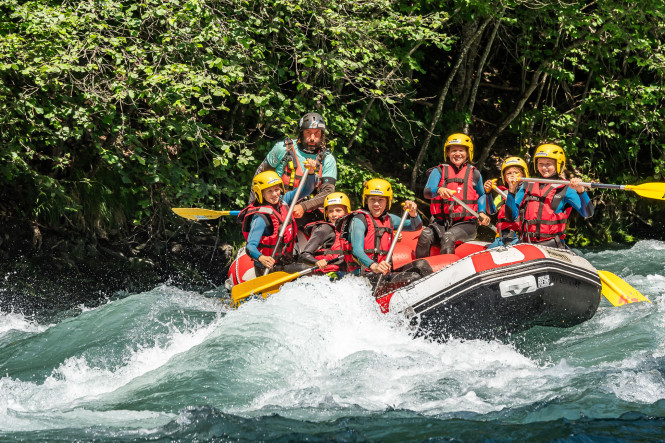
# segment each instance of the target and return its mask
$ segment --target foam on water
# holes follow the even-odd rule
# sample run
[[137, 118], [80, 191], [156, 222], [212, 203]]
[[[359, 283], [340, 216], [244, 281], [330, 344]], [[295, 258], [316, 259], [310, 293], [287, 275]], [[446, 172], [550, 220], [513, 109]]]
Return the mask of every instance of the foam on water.
[[[434, 342], [414, 338], [408, 324], [400, 316], [381, 314], [365, 280], [353, 277], [332, 283], [325, 277], [304, 278], [285, 285], [280, 293], [265, 301], [251, 300], [236, 310], [228, 310], [216, 300], [167, 286], [120, 299], [49, 326], [36, 324], [13, 314], [0, 314], [0, 360], [0, 432], [10, 432], [102, 426], [113, 432], [132, 429], [133, 436], [148, 434], [172, 422], [186, 427], [187, 408], [209, 405], [225, 413], [248, 417], [261, 417], [273, 414], [309, 422], [403, 410], [428, 417], [470, 417], [482, 421], [501, 416], [504, 421], [517, 423], [586, 417], [612, 417], [665, 399], [665, 384], [661, 372], [665, 336], [661, 300], [665, 283], [664, 273], [652, 271], [631, 282], [642, 291], [647, 285], [659, 295], [650, 294], [655, 304], [637, 303], [619, 308], [601, 307], [595, 317], [582, 325], [566, 330], [538, 328], [507, 342], [463, 341]], [[2, 340], [14, 330], [26, 335], [16, 347]], [[614, 250], [595, 253], [615, 259]], [[30, 350], [49, 349], [49, 353], [39, 354]]]
[[[255, 415], [279, 411], [281, 415], [301, 417], [304, 412], [312, 418], [312, 410], [324, 404], [338, 408], [359, 407], [367, 411], [383, 411], [389, 408], [401, 408], [428, 414], [442, 414], [460, 410], [485, 413], [545, 400], [551, 397], [552, 388], [558, 384], [564, 386], [577, 371], [563, 362], [540, 364], [519, 353], [512, 345], [496, 342], [453, 340], [443, 344], [413, 338], [407, 325], [398, 317], [384, 316], [368, 294], [370, 290], [359, 278], [345, 279], [332, 285], [323, 278], [312, 278], [291, 284], [265, 303], [251, 302], [232, 315], [237, 322], [249, 321], [270, 327], [261, 329], [277, 344], [269, 350], [264, 347], [257, 365], [268, 363], [271, 370], [269, 376], [256, 367], [253, 375], [261, 378], [256, 387], [262, 392], [248, 404], [231, 408], [234, 413]], [[332, 417], [330, 411], [319, 408], [324, 414], [317, 419]], [[233, 327], [242, 330], [244, 326], [238, 324]]]
[[32, 333], [41, 332], [47, 329], [48, 326], [39, 325], [33, 320], [26, 319], [24, 315], [20, 313], [7, 313], [0, 311], [0, 341], [3, 335], [10, 332], [27, 332]]
[[[107, 368], [92, 365], [84, 355], [73, 355], [53, 369], [52, 373], [40, 382], [24, 381], [7, 376], [0, 378], [0, 430], [37, 430], [73, 426], [69, 419], [75, 419], [78, 425], [99, 422], [103, 415], [105, 422], [116, 422], [131, 426], [133, 422], [144, 427], [148, 418], [159, 418], [158, 423], [163, 424], [173, 416], [149, 411], [133, 413], [132, 420], [127, 421], [128, 411], [99, 412], [86, 409], [103, 402], [105, 396], [165, 365], [176, 355], [181, 354], [205, 341], [217, 329], [217, 322], [206, 324], [192, 324], [187, 328], [168, 324], [165, 337], [155, 336], [152, 345], [133, 343], [125, 348], [123, 360], [115, 366]], [[175, 289], [161, 287], [154, 290], [153, 297], [169, 296], [172, 302], [177, 301], [182, 308], [196, 306], [200, 308], [219, 310], [219, 303], [213, 303], [195, 294], [191, 295]], [[142, 299], [143, 304], [150, 295], [140, 293], [121, 302], [131, 307], [133, 299]], [[33, 326], [30, 332], [43, 333], [48, 328]], [[103, 316], [104, 306], [98, 310]], [[48, 336], [43, 342], [48, 344]]]

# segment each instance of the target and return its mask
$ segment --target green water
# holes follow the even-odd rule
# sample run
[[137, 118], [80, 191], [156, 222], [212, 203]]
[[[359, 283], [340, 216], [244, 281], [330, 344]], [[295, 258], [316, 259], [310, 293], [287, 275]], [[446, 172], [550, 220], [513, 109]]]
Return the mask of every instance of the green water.
[[324, 277], [301, 279], [265, 302], [249, 302], [236, 311], [228, 311], [217, 299], [227, 293], [222, 289], [203, 295], [164, 285], [144, 293], [119, 297], [93, 309], [82, 308], [35, 323], [18, 312], [0, 312], [0, 441], [96, 441], [245, 440], [317, 441], [562, 440], [585, 441], [659, 440], [665, 438], [665, 329], [662, 300], [665, 293], [665, 242], [643, 241], [628, 249], [582, 252], [596, 267], [617, 273], [655, 303], [637, 303], [617, 308], [604, 302], [592, 320], [570, 329], [536, 328], [502, 342], [452, 341], [442, 344], [413, 338], [400, 318], [381, 314], [369, 295], [370, 289], [353, 278], [332, 284]]

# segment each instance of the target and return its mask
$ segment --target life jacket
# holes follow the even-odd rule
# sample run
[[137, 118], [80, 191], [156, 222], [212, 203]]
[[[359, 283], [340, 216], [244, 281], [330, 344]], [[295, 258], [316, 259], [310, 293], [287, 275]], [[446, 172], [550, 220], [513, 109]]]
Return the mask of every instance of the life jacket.
[[[282, 181], [285, 187], [286, 192], [297, 188], [303, 176], [304, 169], [297, 155], [296, 156], [295, 146], [292, 140], [287, 138], [285, 139], [286, 153], [282, 161], [284, 168], [282, 176]], [[315, 174], [317, 175], [316, 185], [317, 189], [320, 186], [324, 161], [327, 154], [327, 149], [321, 149], [316, 157], [318, 164]]]
[[[273, 205], [260, 205], [256, 201], [246, 208], [242, 210], [238, 216], [238, 220], [242, 223], [242, 232], [246, 241], [249, 235], [252, 218], [255, 216], [262, 216], [266, 222], [267, 226], [272, 227], [271, 234], [267, 236], [262, 237], [257, 248], [261, 254], [271, 257], [277, 243], [280, 229], [285, 220], [289, 210], [289, 206], [280, 199], [278, 211]], [[279, 247], [273, 256], [276, 260], [285, 256], [291, 256], [295, 245], [297, 230], [296, 221], [292, 218], [288, 221], [289, 225], [285, 230]]]
[[[497, 235], [500, 237], [510, 232], [511, 231], [516, 232], [520, 232], [520, 223], [519, 219], [515, 221], [508, 218], [506, 214], [506, 210], [505, 199], [502, 199], [500, 203], [497, 206], [498, 211], [497, 214], [497, 221], [496, 225], [497, 231]], [[506, 191], [507, 193], [507, 188], [503, 186], [497, 186], [502, 191]]]
[[524, 197], [520, 206], [521, 227], [520, 232], [520, 239], [524, 242], [541, 242], [550, 239], [555, 238], [564, 239], [567, 222], [573, 207], [567, 207], [560, 213], [554, 213], [565, 196], [568, 186], [548, 184], [541, 184], [533, 182], [527, 182], [525, 189]]
[[[336, 228], [336, 226], [342, 226], [338, 223], [334, 224], [327, 221], [315, 221], [305, 225], [303, 229], [307, 238], [309, 239], [313, 230], [318, 226], [324, 224], [331, 226], [335, 233], [335, 238], [332, 243], [328, 242], [323, 243], [317, 251], [313, 254], [316, 260], [320, 260], [324, 259], [329, 262], [328, 264], [321, 272], [325, 273], [338, 271], [340, 268], [340, 264], [329, 264], [330, 262], [338, 258], [343, 254], [341, 234]], [[340, 221], [341, 219], [336, 220]]]
[[[479, 196], [475, 188], [477, 184], [477, 178], [474, 178], [475, 167], [467, 162], [457, 172], [450, 164], [443, 164], [429, 170], [428, 173], [435, 169], [441, 173], [441, 178], [436, 188], [443, 187], [456, 191], [455, 196], [466, 204], [476, 212], [478, 212], [478, 200]], [[441, 221], [449, 221], [456, 222], [475, 219], [476, 217], [460, 205], [455, 202], [451, 199], [445, 201], [437, 194], [435, 198], [431, 199], [430, 210], [433, 217]]]
[[345, 217], [340, 230], [341, 244], [347, 269], [347, 272], [352, 272], [362, 267], [353, 255], [350, 237], [350, 231], [351, 221], [355, 218], [362, 220], [366, 228], [366, 234], [364, 240], [364, 252], [375, 262], [380, 263], [386, 259], [393, 239], [394, 226], [390, 217], [387, 213], [378, 219], [374, 218], [369, 212], [363, 209], [358, 209]]

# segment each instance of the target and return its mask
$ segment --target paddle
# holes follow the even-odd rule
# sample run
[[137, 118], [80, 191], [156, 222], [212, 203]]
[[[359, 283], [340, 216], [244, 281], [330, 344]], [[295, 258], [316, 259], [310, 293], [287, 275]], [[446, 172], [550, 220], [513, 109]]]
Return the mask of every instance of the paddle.
[[[285, 231], [288, 225], [290, 225], [289, 221], [291, 217], [296, 203], [299, 198], [301, 192], [309, 173], [309, 169], [305, 168], [302, 177], [296, 190], [290, 205], [286, 216], [280, 228], [277, 241], [271, 255], [273, 259], [280, 245]], [[269, 270], [267, 267], [264, 272], [264, 276], [268, 274]]]
[[230, 215], [237, 216], [241, 211], [237, 210], [231, 211], [221, 211], [199, 208], [172, 208], [172, 211], [178, 215], [184, 218], [192, 220], [212, 220], [224, 216]]
[[649, 300], [633, 287], [625, 281], [616, 275], [608, 271], [598, 270], [598, 274], [601, 280], [602, 284], [601, 292], [613, 306], [620, 306], [631, 303], [638, 302], [646, 302], [651, 303]]
[[[299, 277], [307, 275], [319, 269], [317, 265], [299, 272], [290, 274], [282, 271], [271, 273], [267, 275], [261, 276], [234, 286], [231, 291], [233, 305], [237, 307], [245, 299], [253, 295], [257, 295], [261, 294], [262, 298], [267, 298], [267, 296], [278, 291], [282, 285], [291, 281]], [[343, 262], [343, 256], [332, 260], [327, 264], [337, 264]]]
[[[478, 218], [480, 217], [479, 214], [466, 204], [455, 196], [451, 194], [451, 197], [456, 203], [460, 205], [468, 211], [473, 215]], [[493, 224], [489, 224], [488, 227], [494, 231], [496, 233], [497, 233], [497, 229]]]
[[[605, 184], [587, 182], [583, 182], [579, 185], [594, 188], [624, 190], [632, 191], [643, 197], [652, 199], [665, 200], [665, 183], [656, 182], [646, 183], [638, 185], [627, 185]], [[569, 184], [570, 182], [566, 180], [558, 180], [539, 178], [522, 178], [519, 180], [526, 182], [534, 182], [554, 184]]]
[[[406, 220], [406, 218], [409, 212], [408, 210], [405, 210], [397, 230], [395, 231], [393, 240], [390, 247], [387, 255], [385, 261], [390, 264], [395, 247], [400, 235]], [[377, 281], [373, 291], [373, 296], [376, 297], [376, 293], [381, 281], [383, 277], [383, 274], [380, 274]]]
[[234, 286], [231, 291], [231, 297], [233, 305], [237, 307], [247, 298], [255, 294], [261, 294], [262, 298], [267, 298], [267, 296], [278, 291], [282, 285], [295, 279], [302, 276], [307, 275], [319, 269], [316, 265], [305, 270], [291, 274], [284, 272], [276, 272], [261, 276]]

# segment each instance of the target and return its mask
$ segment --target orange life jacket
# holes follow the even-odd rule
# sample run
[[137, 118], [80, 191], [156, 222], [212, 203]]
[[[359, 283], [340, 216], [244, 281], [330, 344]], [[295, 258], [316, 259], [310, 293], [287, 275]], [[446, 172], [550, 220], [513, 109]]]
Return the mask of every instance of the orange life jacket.
[[[303, 176], [304, 169], [296, 153], [294, 144], [292, 140], [287, 138], [285, 141], [286, 150], [286, 154], [282, 160], [284, 164], [284, 170], [281, 178], [287, 192], [296, 188], [297, 188]], [[326, 151], [322, 149], [317, 156], [318, 164], [316, 173], [317, 177], [316, 185], [317, 189], [321, 185], [321, 180], [324, 160], [326, 156]]]
[[[505, 200], [502, 200], [497, 206], [498, 210], [497, 215], [497, 221], [496, 226], [499, 236], [510, 231], [519, 232], [520, 230], [520, 220], [514, 221], [510, 219], [506, 216], [506, 209]], [[498, 189], [507, 192], [508, 188], [502, 186], [498, 186]]]

